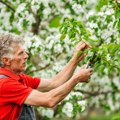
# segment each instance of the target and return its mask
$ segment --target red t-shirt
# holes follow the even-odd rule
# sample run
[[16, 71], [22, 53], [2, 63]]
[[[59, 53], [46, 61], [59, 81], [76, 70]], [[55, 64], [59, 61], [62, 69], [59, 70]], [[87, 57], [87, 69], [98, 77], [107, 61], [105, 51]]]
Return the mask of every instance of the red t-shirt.
[[3, 74], [9, 77], [10, 78], [0, 78], [0, 120], [18, 120], [18, 118], [20, 114], [22, 106], [22, 104], [23, 104], [25, 100], [31, 92], [32, 90], [37, 88], [40, 82], [40, 78], [33, 78], [29, 76], [22, 73], [18, 76], [6, 69], [2, 68], [0, 68], [0, 74]]

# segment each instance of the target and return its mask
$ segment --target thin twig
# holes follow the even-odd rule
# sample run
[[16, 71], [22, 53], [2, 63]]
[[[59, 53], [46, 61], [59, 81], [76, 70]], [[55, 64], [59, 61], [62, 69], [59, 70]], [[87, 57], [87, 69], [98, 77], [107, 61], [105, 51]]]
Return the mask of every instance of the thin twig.
[[45, 69], [51, 65], [49, 64], [48, 64], [43, 67], [35, 70], [29, 71], [26, 73], [29, 74], [40, 71], [44, 69]]
[[13, 11], [11, 12], [15, 12], [14, 8], [13, 8], [7, 3], [1, 0], [0, 1], [1, 3], [5, 5], [11, 10]]
[[[43, 70], [47, 68], [52, 64], [49, 63], [43, 67], [39, 68], [35, 70], [32, 70], [25, 73], [29, 74]], [[57, 58], [62, 54], [60, 53], [55, 56]]]
[[[94, 92], [90, 92], [82, 90], [77, 90], [75, 91], [80, 92], [84, 94], [86, 94], [88, 95], [82, 98], [83, 99], [78, 99], [78, 101], [80, 101], [88, 99], [92, 97], [98, 96], [100, 95], [104, 95], [115, 92], [111, 90], [107, 91], [100, 92], [98, 91]], [[120, 92], [120, 90], [116, 90], [118, 91], [114, 91], [116, 92]]]

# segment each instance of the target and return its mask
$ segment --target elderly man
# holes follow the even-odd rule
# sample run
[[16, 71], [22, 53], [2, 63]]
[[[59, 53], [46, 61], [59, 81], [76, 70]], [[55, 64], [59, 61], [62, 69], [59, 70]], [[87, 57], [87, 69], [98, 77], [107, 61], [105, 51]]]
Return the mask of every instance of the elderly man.
[[92, 73], [92, 69], [82, 68], [79, 70], [73, 75], [73, 73], [77, 65], [85, 56], [84, 54], [78, 56], [78, 52], [81, 50], [85, 50], [85, 49], [89, 48], [89, 45], [84, 42], [82, 42], [76, 46], [74, 53], [71, 59], [61, 72], [59, 73], [54, 77], [50, 79], [36, 78], [34, 78], [23, 73], [23, 72], [26, 68], [26, 63], [28, 56], [25, 51], [23, 47], [23, 42], [22, 38], [12, 34], [2, 34], [4, 35], [0, 35], [0, 57], [1, 61], [0, 76], [0, 120], [35, 120], [35, 118], [33, 110], [31, 106], [41, 106], [51, 108], [53, 107], [67, 96], [70, 92], [75, 86], [77, 84], [80, 82], [87, 82]]

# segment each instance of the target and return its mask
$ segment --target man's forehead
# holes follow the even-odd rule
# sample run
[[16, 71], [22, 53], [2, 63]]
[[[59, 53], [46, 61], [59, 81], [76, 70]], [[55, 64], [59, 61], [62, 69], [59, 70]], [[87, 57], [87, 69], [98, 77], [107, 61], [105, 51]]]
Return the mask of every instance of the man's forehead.
[[22, 44], [18, 44], [15, 46], [14, 47], [15, 52], [21, 51], [25, 50]]

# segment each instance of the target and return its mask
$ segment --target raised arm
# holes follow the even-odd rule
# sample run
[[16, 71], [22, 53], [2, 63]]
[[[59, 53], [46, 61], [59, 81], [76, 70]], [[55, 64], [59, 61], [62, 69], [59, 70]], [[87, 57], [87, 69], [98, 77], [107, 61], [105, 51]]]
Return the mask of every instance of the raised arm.
[[74, 87], [77, 83], [82, 82], [87, 82], [87, 81], [92, 73], [92, 69], [80, 69], [71, 79], [59, 87], [52, 90], [48, 92], [40, 92], [36, 90], [33, 90], [27, 98], [24, 103], [26, 104], [33, 105], [37, 105], [47, 107], [54, 107], [55, 105], [66, 97]]
[[47, 91], [55, 88], [61, 85], [71, 78], [71, 75], [72, 77], [74, 71], [78, 64], [85, 56], [84, 54], [79, 55], [79, 51], [82, 51], [90, 47], [89, 45], [84, 42], [80, 42], [76, 47], [74, 51], [74, 53], [71, 59], [61, 72], [59, 72], [56, 76], [51, 79], [41, 79], [41, 82], [39, 86], [38, 85], [38, 90], [43, 91]]

